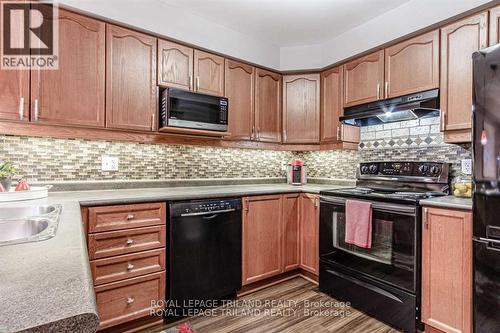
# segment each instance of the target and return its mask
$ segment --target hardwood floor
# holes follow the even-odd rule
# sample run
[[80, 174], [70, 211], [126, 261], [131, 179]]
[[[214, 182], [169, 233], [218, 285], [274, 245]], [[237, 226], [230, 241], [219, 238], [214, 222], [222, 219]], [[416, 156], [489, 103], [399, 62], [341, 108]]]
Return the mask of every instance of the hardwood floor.
[[238, 305], [225, 305], [216, 309], [215, 316], [200, 316], [182, 320], [176, 323], [153, 328], [142, 333], [159, 333], [167, 330], [177, 325], [188, 321], [193, 329], [200, 333], [246, 332], [314, 332], [319, 333], [323, 332], [376, 333], [394, 333], [398, 331], [354, 309], [347, 305], [337, 301], [319, 291], [317, 286], [302, 278], [295, 278], [239, 298], [237, 299]]

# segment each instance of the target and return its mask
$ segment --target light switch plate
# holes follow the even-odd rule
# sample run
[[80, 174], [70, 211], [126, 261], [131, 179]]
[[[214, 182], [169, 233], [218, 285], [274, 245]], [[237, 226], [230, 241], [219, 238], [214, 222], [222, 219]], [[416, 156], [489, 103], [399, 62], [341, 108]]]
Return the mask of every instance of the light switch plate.
[[461, 162], [461, 169], [463, 174], [470, 175], [472, 174], [472, 160], [470, 159], [463, 159]]
[[104, 171], [118, 171], [119, 167], [119, 158], [115, 156], [112, 156], [102, 155], [102, 163], [101, 170]]

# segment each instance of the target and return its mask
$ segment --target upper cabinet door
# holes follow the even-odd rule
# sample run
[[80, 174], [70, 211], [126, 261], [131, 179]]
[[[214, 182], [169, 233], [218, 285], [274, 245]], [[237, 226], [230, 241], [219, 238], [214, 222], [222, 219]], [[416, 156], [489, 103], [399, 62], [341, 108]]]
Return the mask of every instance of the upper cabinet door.
[[382, 85], [384, 81], [384, 51], [382, 50], [351, 61], [344, 65], [344, 107], [347, 107], [362, 104], [378, 100], [382, 98]]
[[341, 125], [339, 118], [343, 114], [342, 100], [343, 68], [344, 67], [340, 66], [331, 69], [322, 73], [321, 74], [321, 142], [335, 142], [340, 141]]
[[489, 29], [489, 46], [494, 45], [500, 43], [500, 6], [499, 6], [492, 8], [489, 12], [489, 20], [490, 24]]
[[257, 140], [264, 142], [281, 142], [281, 90], [282, 80], [281, 75], [272, 72], [257, 68], [255, 76], [255, 135]]
[[127, 129], [151, 131], [155, 129], [157, 106], [156, 67], [156, 38], [137, 32], [112, 25], [107, 25], [106, 54], [106, 126], [112, 128]]
[[13, 120], [29, 121], [29, 97], [30, 71], [26, 70], [0, 70], [0, 119]]
[[304, 75], [294, 75], [284, 76], [283, 81], [283, 118], [284, 142], [289, 143], [319, 143], [319, 137], [320, 99], [320, 74], [306, 74]]
[[439, 88], [439, 33], [437, 29], [423, 35], [407, 40], [385, 49], [385, 75], [384, 94], [385, 98], [389, 98], [436, 88]]
[[74, 125], [98, 127], [104, 127], [105, 111], [105, 23], [96, 20], [69, 12], [60, 9], [59, 16], [59, 70], [32, 70], [31, 81], [32, 121], [55, 124]]
[[193, 49], [179, 44], [163, 40], [158, 40], [158, 84], [161, 85], [178, 88], [189, 90], [193, 90]]
[[447, 131], [466, 130], [467, 134], [466, 142], [470, 140], [472, 98], [472, 53], [487, 46], [487, 31], [488, 13], [485, 12], [472, 16], [446, 26], [441, 29], [441, 94], [440, 99], [442, 130]]
[[220, 96], [224, 96], [224, 58], [216, 55], [197, 50], [194, 50], [194, 75], [196, 79], [195, 88], [197, 92]]
[[255, 68], [249, 65], [226, 59], [225, 62], [225, 88], [226, 96], [229, 100], [229, 115], [228, 119], [229, 123], [228, 130], [231, 134], [231, 139], [236, 139], [249, 140], [253, 138], [254, 131], [252, 131], [253, 121], [254, 99], [254, 76]]

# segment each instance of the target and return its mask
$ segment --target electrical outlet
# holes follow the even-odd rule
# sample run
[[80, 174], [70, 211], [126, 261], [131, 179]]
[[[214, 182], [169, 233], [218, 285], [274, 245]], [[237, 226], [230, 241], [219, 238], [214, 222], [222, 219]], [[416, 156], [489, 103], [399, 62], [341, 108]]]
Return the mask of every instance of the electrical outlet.
[[101, 170], [104, 171], [118, 171], [119, 167], [119, 158], [114, 156], [112, 156], [102, 155], [102, 163]]
[[461, 161], [461, 170], [463, 174], [470, 175], [472, 174], [472, 160], [470, 159], [465, 159]]

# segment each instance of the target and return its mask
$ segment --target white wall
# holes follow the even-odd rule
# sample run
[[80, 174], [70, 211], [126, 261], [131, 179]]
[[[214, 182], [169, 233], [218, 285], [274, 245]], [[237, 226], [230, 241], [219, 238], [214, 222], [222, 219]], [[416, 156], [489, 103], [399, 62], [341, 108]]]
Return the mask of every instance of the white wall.
[[280, 70], [293, 70], [299, 68], [320, 68], [342, 60], [418, 30], [469, 10], [486, 3], [491, 0], [413, 0], [406, 3], [338, 36], [321, 45], [321, 60], [318, 55], [309, 59], [303, 55], [318, 52], [318, 45], [289, 48], [281, 47], [280, 64]]
[[182, 9], [169, 5], [157, 0], [60, 0], [58, 3], [95, 14], [160, 34], [218, 52], [229, 55], [264, 66], [277, 69], [280, 67], [280, 52], [278, 46], [266, 43], [265, 38], [257, 39], [187, 12]]
[[489, 0], [412, 0], [364, 23], [322, 44], [291, 47], [281, 47], [268, 43], [263, 35], [256, 38], [228, 28], [157, 0], [61, 0], [60, 3], [134, 26], [140, 27], [163, 35], [264, 66], [282, 70], [310, 69], [321, 68], [395, 39], [491, 1]]

